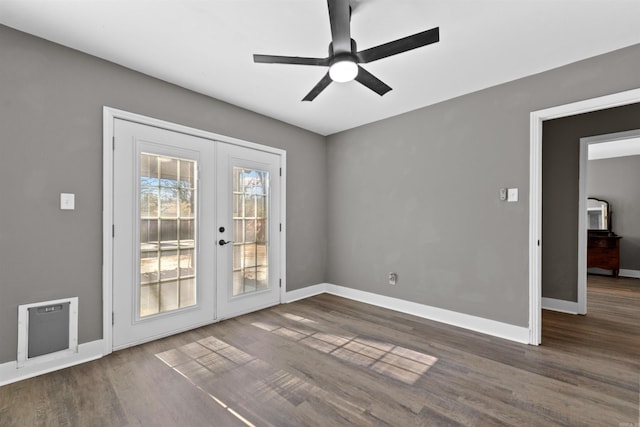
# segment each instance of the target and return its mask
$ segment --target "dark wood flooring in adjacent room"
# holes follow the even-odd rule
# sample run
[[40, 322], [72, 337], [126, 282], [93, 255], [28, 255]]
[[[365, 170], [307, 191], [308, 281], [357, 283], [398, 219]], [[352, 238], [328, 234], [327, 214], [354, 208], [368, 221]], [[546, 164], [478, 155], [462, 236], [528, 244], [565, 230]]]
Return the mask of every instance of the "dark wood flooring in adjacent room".
[[353, 425], [428, 426], [435, 425], [602, 426], [639, 425], [640, 280], [590, 278], [587, 317], [548, 312], [543, 313], [543, 346], [537, 347], [522, 345], [325, 294], [258, 312], [115, 353], [98, 360], [0, 388], [0, 426], [176, 426], [338, 426]]

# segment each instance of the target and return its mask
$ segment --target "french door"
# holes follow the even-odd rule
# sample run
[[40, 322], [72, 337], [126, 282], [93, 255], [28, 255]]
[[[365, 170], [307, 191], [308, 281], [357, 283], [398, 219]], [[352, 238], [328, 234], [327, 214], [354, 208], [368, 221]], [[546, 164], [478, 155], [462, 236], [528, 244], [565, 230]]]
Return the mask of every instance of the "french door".
[[218, 238], [217, 305], [219, 318], [226, 318], [276, 304], [280, 301], [279, 277], [280, 229], [280, 194], [279, 155], [219, 142], [217, 153], [218, 189]]
[[116, 119], [114, 123], [113, 248], [113, 349], [119, 349], [210, 323], [217, 319], [251, 311], [279, 303], [279, 216], [279, 155], [124, 120]]

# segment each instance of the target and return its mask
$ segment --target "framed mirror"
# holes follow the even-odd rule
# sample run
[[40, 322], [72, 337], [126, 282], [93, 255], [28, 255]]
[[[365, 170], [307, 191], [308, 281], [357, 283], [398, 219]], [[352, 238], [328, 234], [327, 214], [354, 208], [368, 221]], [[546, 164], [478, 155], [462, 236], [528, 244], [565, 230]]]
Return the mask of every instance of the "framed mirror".
[[608, 202], [604, 200], [595, 198], [588, 198], [587, 203], [587, 226], [588, 230], [605, 231], [611, 231], [610, 211], [610, 207]]

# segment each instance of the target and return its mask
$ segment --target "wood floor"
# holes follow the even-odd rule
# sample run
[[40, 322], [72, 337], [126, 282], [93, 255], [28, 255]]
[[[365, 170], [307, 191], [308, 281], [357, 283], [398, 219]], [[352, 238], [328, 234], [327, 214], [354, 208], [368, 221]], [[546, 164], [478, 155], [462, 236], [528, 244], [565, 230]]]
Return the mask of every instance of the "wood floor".
[[113, 353], [102, 359], [0, 388], [0, 426], [343, 426], [347, 425], [368, 426], [512, 425], [523, 426], [638, 426], [640, 389], [640, 280], [589, 277], [587, 317], [550, 312], [543, 313], [543, 346], [537, 347], [521, 345], [329, 295], [323, 295], [236, 318], [162, 340]]

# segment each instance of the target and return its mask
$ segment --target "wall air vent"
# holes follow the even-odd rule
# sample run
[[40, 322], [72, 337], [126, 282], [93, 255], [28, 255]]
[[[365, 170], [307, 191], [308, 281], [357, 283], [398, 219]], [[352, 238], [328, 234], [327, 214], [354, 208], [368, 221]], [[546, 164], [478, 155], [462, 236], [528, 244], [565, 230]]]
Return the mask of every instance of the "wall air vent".
[[22, 305], [18, 305], [18, 340], [17, 363], [18, 368], [32, 364], [45, 362], [67, 356], [78, 351], [77, 333], [78, 297]]

